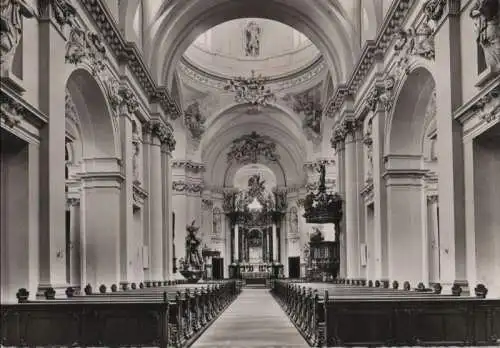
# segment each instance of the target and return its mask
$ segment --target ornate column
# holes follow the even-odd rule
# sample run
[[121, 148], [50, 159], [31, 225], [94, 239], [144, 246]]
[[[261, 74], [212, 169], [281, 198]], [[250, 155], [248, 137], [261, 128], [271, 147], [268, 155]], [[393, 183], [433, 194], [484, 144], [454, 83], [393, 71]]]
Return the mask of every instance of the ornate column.
[[132, 141], [133, 137], [132, 126], [132, 114], [138, 109], [138, 103], [135, 96], [131, 90], [125, 86], [121, 86], [118, 92], [120, 101], [118, 110], [122, 160], [122, 173], [123, 177], [120, 210], [121, 210], [120, 247], [120, 284], [128, 284], [134, 276], [134, 263], [135, 245], [136, 241], [134, 237], [135, 233], [133, 215], [133, 192], [134, 172], [133, 168], [134, 158], [134, 150]]
[[345, 185], [345, 197], [346, 231], [345, 231], [347, 255], [347, 264], [346, 273], [348, 278], [359, 278], [360, 266], [359, 245], [358, 214], [359, 200], [356, 148], [359, 140], [357, 136], [360, 125], [356, 120], [346, 120], [343, 126], [346, 134], [345, 143], [345, 176], [346, 180]]
[[171, 155], [175, 148], [176, 142], [173, 135], [173, 128], [167, 122], [167, 126], [163, 130], [165, 131], [160, 135], [161, 147], [162, 187], [162, 200], [163, 222], [162, 230], [163, 246], [163, 274], [162, 279], [165, 280], [172, 278], [173, 262], [173, 246], [172, 223], [172, 174]]
[[[57, 250], [65, 250], [65, 245], [65, 184], [65, 88], [67, 76], [60, 69], [65, 66], [66, 41], [63, 33], [68, 29], [67, 24], [72, 24], [72, 17], [65, 11], [62, 16], [54, 17], [53, 13], [58, 10], [51, 7], [57, 6], [56, 2], [47, 1], [40, 3], [39, 34], [39, 86], [39, 108], [45, 114], [50, 116], [50, 121], [40, 131], [41, 140], [40, 146], [40, 175], [40, 291], [44, 291], [47, 287], [62, 288], [66, 287], [65, 271], [66, 261], [64, 256], [59, 257]], [[12, 7], [17, 7], [25, 1], [7, 1]], [[10, 18], [20, 18], [16, 15]]]
[[162, 175], [161, 142], [162, 128], [163, 124], [158, 120], [152, 120], [145, 125], [146, 131], [150, 134], [149, 141], [150, 151], [149, 176], [150, 180], [149, 185], [149, 217], [150, 221], [149, 228], [149, 235], [150, 241], [149, 248], [150, 262], [149, 266], [150, 270], [150, 281], [157, 281], [163, 279], [163, 212]]
[[[344, 144], [345, 136], [345, 131], [341, 125], [334, 128], [333, 135], [331, 139], [331, 145], [335, 150], [338, 164], [337, 177], [337, 185], [339, 194], [345, 199], [346, 195], [345, 188], [345, 142]], [[344, 278], [347, 276], [346, 236], [346, 214], [344, 213], [338, 227], [336, 225], [336, 230], [340, 229], [341, 232], [337, 235], [339, 244], [339, 256], [340, 262], [339, 277]]]
[[[463, 163], [462, 126], [453, 117], [453, 113], [462, 103], [461, 59], [460, 30], [460, 1], [454, 0], [448, 0], [442, 21], [434, 35], [435, 45], [435, 66], [440, 67], [436, 72], [436, 97], [437, 131], [438, 135], [437, 146], [439, 161], [438, 173], [439, 187], [439, 217], [441, 229], [441, 280], [442, 284], [450, 286], [455, 281], [466, 282], [465, 229], [464, 173]], [[437, 21], [442, 18], [432, 18]]]
[[279, 261], [278, 258], [278, 245], [277, 230], [276, 221], [274, 221], [272, 227], [272, 259], [271, 261], [275, 262]]
[[388, 254], [387, 247], [388, 243], [387, 230], [387, 192], [385, 180], [383, 176], [385, 171], [384, 156], [384, 141], [386, 113], [383, 104], [377, 104], [373, 107], [372, 126], [372, 157], [373, 167], [372, 171], [374, 202], [374, 213], [373, 217], [374, 223], [374, 230], [367, 233], [373, 233], [373, 248], [370, 253], [368, 262], [373, 263], [374, 275], [374, 279], [384, 279], [388, 278]]
[[[144, 280], [151, 280], [150, 255], [151, 237], [150, 233], [151, 229], [151, 222], [150, 218], [152, 209], [150, 197], [144, 200], [143, 211], [143, 224], [142, 247], [141, 253], [142, 267], [144, 271]], [[142, 184], [146, 192], [151, 193], [151, 152], [152, 144], [151, 146], [152, 130], [151, 128], [147, 123], [142, 126], [143, 136], [143, 167]]]
[[81, 286], [81, 284], [86, 284], [82, 282], [81, 265], [81, 258], [80, 253], [81, 243], [80, 239], [81, 235], [81, 231], [80, 227], [81, 223], [80, 218], [80, 198], [67, 198], [67, 204], [69, 205], [70, 215], [70, 281], [71, 285], [76, 286]]
[[118, 284], [120, 280], [120, 263], [121, 249], [120, 242], [121, 232], [120, 213], [121, 207], [123, 175], [117, 159], [101, 160], [90, 159], [84, 161], [83, 168], [100, 168], [96, 172], [88, 170], [81, 176], [82, 184], [81, 202], [82, 236], [82, 249], [84, 256], [84, 262], [83, 267], [86, 279], [94, 288], [104, 284]]
[[233, 257], [233, 262], [238, 263], [239, 259], [239, 228], [238, 223], [235, 223], [234, 226], [234, 238]]

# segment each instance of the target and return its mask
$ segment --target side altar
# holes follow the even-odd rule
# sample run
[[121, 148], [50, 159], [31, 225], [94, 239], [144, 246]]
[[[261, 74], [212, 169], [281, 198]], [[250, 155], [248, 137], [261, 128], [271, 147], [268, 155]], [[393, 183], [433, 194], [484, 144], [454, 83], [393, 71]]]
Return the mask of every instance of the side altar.
[[228, 217], [231, 228], [231, 263], [229, 267], [229, 278], [243, 279], [246, 284], [266, 284], [268, 279], [283, 277], [283, 266], [281, 260], [281, 241], [282, 226], [286, 211], [286, 191], [275, 188], [268, 192], [261, 177], [257, 174], [250, 177], [248, 181], [248, 190], [236, 190], [226, 193], [224, 197], [224, 213]]

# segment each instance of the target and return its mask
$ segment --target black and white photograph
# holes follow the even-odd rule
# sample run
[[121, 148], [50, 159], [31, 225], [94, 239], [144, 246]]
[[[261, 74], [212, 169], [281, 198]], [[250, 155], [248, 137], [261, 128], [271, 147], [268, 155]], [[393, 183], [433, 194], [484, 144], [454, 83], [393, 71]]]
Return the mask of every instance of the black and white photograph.
[[0, 0], [0, 348], [37, 347], [258, 348], [400, 347], [500, 347], [500, 0]]

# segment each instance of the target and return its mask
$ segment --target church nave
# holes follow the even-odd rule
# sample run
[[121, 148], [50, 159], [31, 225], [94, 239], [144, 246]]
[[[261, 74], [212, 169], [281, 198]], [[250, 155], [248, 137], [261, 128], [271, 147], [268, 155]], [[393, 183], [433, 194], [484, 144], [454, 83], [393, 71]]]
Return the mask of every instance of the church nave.
[[307, 343], [293, 325], [271, 294], [268, 288], [244, 288], [239, 296], [201, 336], [191, 347], [196, 348], [238, 348], [269, 347], [297, 348], [308, 347]]

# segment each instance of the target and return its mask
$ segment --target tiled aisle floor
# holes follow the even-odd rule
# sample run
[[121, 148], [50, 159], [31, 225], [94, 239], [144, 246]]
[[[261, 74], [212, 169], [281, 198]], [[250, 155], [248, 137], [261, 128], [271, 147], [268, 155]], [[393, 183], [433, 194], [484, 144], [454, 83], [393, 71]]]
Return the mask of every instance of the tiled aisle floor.
[[299, 348], [309, 347], [278, 304], [271, 295], [268, 289], [258, 289], [244, 288], [241, 294], [226, 310], [202, 335], [191, 347], [195, 348], [218, 347], [233, 348], [274, 347]]

